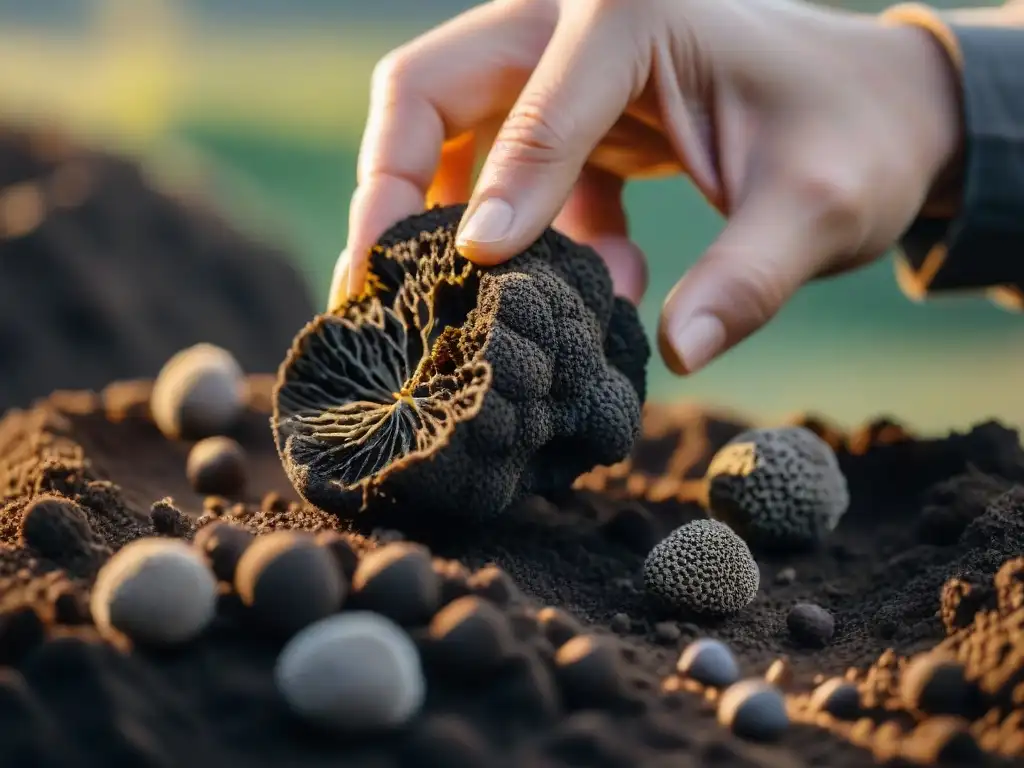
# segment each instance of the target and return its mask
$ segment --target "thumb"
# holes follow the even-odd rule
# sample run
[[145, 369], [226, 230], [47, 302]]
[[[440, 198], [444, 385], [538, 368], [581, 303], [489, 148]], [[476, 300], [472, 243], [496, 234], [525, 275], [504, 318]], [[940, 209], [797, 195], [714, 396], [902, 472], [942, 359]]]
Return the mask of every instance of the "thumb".
[[553, 34], [535, 70], [499, 130], [481, 172], [457, 236], [457, 247], [467, 258], [482, 264], [499, 264], [529, 246], [555, 218], [566, 201], [589, 155], [613, 126], [642, 87], [642, 69], [636, 53], [622, 44], [621, 26], [631, 24], [625, 5], [566, 4]]
[[659, 350], [668, 367], [676, 373], [684, 375], [693, 373], [767, 323], [805, 282], [811, 279], [829, 255], [832, 247], [827, 231], [794, 196], [766, 189], [750, 196], [740, 204], [720, 235], [703, 256], [672, 289], [664, 304], [658, 331]]

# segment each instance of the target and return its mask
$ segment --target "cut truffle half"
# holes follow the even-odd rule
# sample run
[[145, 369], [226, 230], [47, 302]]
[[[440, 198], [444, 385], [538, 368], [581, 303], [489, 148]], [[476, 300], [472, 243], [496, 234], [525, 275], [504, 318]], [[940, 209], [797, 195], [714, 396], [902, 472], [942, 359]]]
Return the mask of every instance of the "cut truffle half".
[[549, 495], [567, 490], [576, 477], [596, 465], [616, 463], [627, 456], [639, 432], [648, 346], [634, 308], [612, 294], [611, 278], [597, 254], [550, 229], [526, 251], [501, 266], [481, 269], [461, 256], [453, 245], [463, 206], [437, 208], [399, 223], [383, 236], [371, 253], [366, 288], [333, 313], [317, 317], [300, 332], [279, 371], [272, 428], [283, 465], [297, 491], [310, 503], [343, 515], [381, 503], [406, 502], [419, 510], [492, 518], [525, 494]]

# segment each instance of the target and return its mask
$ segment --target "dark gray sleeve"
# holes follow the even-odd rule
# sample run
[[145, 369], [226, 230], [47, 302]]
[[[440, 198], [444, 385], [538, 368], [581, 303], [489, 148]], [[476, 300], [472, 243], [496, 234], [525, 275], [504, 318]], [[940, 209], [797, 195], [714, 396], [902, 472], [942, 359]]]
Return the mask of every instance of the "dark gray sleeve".
[[1024, 29], [1005, 27], [952, 27], [962, 52], [962, 75], [965, 134], [964, 183], [961, 207], [956, 218], [951, 221], [921, 218], [912, 225], [899, 244], [907, 263], [928, 293], [948, 290], [990, 288], [998, 286], [1024, 286]]

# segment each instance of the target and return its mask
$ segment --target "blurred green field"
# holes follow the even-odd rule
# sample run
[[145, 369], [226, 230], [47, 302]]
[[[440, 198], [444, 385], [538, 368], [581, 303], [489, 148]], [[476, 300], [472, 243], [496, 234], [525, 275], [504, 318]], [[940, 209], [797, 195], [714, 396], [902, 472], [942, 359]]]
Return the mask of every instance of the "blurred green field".
[[[0, 101], [9, 113], [29, 119], [53, 116], [89, 137], [138, 154], [173, 181], [187, 181], [195, 167], [217, 180], [204, 186], [206, 193], [243, 226], [291, 246], [319, 301], [324, 300], [334, 258], [345, 241], [347, 202], [354, 183], [355, 156], [365, 108], [368, 77], [374, 60], [408, 33], [394, 27], [348, 26], [341, 30], [302, 29], [190, 30], [164, 5], [168, 18], [146, 27], [150, 34], [127, 34], [109, 18], [82, 39], [55, 38], [32, 30], [7, 28], [0, 37]], [[977, 298], [959, 298], [914, 305], [898, 292], [888, 260], [854, 275], [808, 287], [767, 329], [695, 377], [680, 381], [655, 360], [651, 374], [653, 396], [703, 400], [773, 417], [799, 410], [816, 410], [848, 424], [888, 412], [926, 431], [960, 427], [991, 415], [1024, 425], [1024, 359], [1019, 353], [1024, 336], [1024, 318], [1010, 315]], [[722, 224], [682, 179], [636, 184], [628, 190], [628, 208], [635, 235], [651, 260], [651, 290], [641, 312], [652, 336], [661, 300], [684, 269], [698, 257]]]

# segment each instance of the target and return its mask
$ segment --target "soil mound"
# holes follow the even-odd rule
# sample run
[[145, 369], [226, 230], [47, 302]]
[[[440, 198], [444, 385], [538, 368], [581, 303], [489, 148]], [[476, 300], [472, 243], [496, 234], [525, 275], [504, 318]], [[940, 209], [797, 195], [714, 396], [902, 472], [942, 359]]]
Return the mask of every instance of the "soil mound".
[[293, 332], [315, 312], [304, 282], [283, 253], [249, 240], [195, 202], [176, 198], [154, 187], [133, 161], [77, 145], [58, 133], [37, 127], [29, 130], [0, 126], [0, 353], [4, 374], [0, 387], [0, 408], [20, 407], [59, 388], [99, 388], [116, 379], [154, 377], [168, 357], [180, 349], [199, 342], [211, 342], [230, 350], [250, 372], [273, 372], [290, 344]]
[[[1024, 756], [1023, 568], [1017, 559], [1024, 550], [1024, 457], [1016, 433], [992, 422], [940, 440], [915, 440], [891, 422], [876, 422], [849, 436], [814, 419], [802, 420], [837, 446], [852, 505], [822, 549], [791, 557], [758, 555], [761, 588], [754, 602], [735, 616], [716, 619], [659, 615], [642, 593], [643, 561], [651, 546], [676, 527], [704, 513], [686, 494], [717, 448], [751, 425], [741, 418], [676, 406], [647, 405], [642, 436], [630, 461], [582, 477], [574, 491], [556, 502], [530, 497], [497, 521], [438, 523], [425, 531], [358, 530], [299, 501], [282, 470], [269, 428], [271, 380], [252, 376], [246, 418], [232, 436], [246, 451], [249, 482], [238, 498], [205, 497], [193, 491], [185, 475], [190, 444], [165, 441], [148, 416], [148, 383], [118, 384], [98, 394], [63, 393], [0, 420], [0, 738], [11, 765], [574, 766], [860, 766], [871, 762], [999, 764]], [[98, 634], [87, 612], [89, 590], [102, 563], [128, 542], [154, 534], [191, 540], [214, 522], [232, 522], [260, 535], [282, 530], [312, 530], [329, 539], [352, 591], [341, 612], [369, 607], [403, 619], [422, 656], [427, 688], [424, 709], [407, 727], [379, 736], [313, 732], [290, 717], [273, 682], [282, 637], [261, 629], [237, 593], [224, 583], [216, 620], [198, 640], [172, 651], [156, 651]], [[737, 657], [742, 676], [767, 676], [784, 690], [792, 725], [775, 745], [746, 742], [717, 724], [714, 704], [720, 693], [674, 673], [681, 650], [699, 636], [722, 640]], [[405, 537], [416, 538], [406, 569], [392, 569], [389, 579], [408, 579], [403, 589], [367, 589], [359, 559]], [[433, 614], [469, 594], [483, 599], [458, 642], [439, 642]], [[813, 604], [831, 614], [835, 632], [819, 643], [792, 633], [786, 616], [795, 605]], [[423, 544], [431, 549], [431, 569], [415, 564]], [[437, 579], [437, 591], [422, 589], [424, 579]]]

